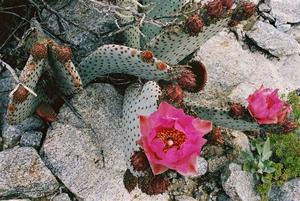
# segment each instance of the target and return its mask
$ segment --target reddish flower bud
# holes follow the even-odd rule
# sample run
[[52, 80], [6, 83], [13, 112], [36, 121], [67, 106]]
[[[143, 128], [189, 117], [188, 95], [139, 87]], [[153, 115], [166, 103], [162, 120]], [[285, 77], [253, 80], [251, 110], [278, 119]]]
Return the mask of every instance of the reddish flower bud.
[[143, 51], [141, 54], [141, 56], [142, 60], [148, 63], [149, 63], [153, 62], [154, 58], [153, 60], [154, 56], [153, 52], [146, 50], [147, 51]]
[[56, 47], [56, 50], [55, 48], [57, 58], [60, 62], [65, 63], [71, 59], [72, 57], [72, 52], [70, 48], [68, 47]]
[[178, 80], [178, 84], [184, 89], [189, 90], [191, 90], [196, 87], [197, 83], [196, 80], [196, 76], [191, 70], [187, 69], [185, 70], [181, 73], [181, 75]]
[[168, 188], [170, 184], [169, 178], [168, 180], [166, 177], [159, 175], [160, 176], [155, 176], [150, 183], [151, 190], [153, 195], [164, 193]]
[[216, 18], [220, 17], [224, 14], [224, 10], [222, 1], [220, 0], [214, 0], [210, 2], [209, 2], [206, 7], [207, 7], [207, 11], [209, 16], [212, 17]]
[[44, 44], [38, 43], [34, 45], [31, 51], [31, 53], [34, 59], [40, 60], [46, 57], [47, 55], [47, 48]]
[[149, 167], [149, 163], [147, 158], [144, 152], [142, 151], [136, 151], [131, 157], [131, 163], [135, 170], [140, 171], [144, 171]]
[[233, 118], [238, 119], [242, 118], [244, 114], [245, 109], [244, 108], [241, 104], [237, 103], [233, 103], [230, 107], [230, 114]]
[[42, 119], [47, 122], [53, 122], [58, 120], [57, 115], [53, 108], [48, 104], [44, 103], [42, 103], [37, 107], [36, 112], [36, 114]]
[[184, 93], [182, 89], [178, 84], [173, 84], [175, 85], [168, 86], [166, 90], [167, 97], [171, 99], [173, 101], [177, 103], [181, 103], [182, 102], [184, 97]]
[[293, 131], [299, 127], [297, 123], [293, 121], [289, 120], [287, 120], [281, 124], [282, 129], [284, 133], [288, 133]]
[[213, 129], [212, 134], [213, 142], [216, 144], [224, 144], [224, 140], [222, 135], [221, 128], [219, 127], [215, 127], [217, 128]]
[[204, 26], [204, 22], [202, 18], [198, 15], [192, 15], [194, 16], [190, 16], [187, 20], [185, 24], [185, 28], [190, 35], [191, 36], [197, 36], [199, 32], [201, 32], [202, 31]]
[[247, 18], [251, 17], [256, 11], [256, 5], [254, 3], [250, 2], [245, 2], [242, 6], [244, 13]]
[[123, 178], [123, 182], [125, 187], [129, 193], [136, 187], [138, 182], [138, 178], [133, 175], [130, 171], [131, 170], [127, 169], [124, 174]]
[[27, 89], [26, 90], [24, 86], [20, 85], [19, 85], [17, 90], [14, 92], [13, 96], [13, 100], [17, 102], [18, 103], [25, 101], [29, 94], [29, 93]]
[[226, 9], [230, 9], [233, 5], [234, 4], [234, 0], [222, 0], [222, 4], [225, 8], [226, 6]]

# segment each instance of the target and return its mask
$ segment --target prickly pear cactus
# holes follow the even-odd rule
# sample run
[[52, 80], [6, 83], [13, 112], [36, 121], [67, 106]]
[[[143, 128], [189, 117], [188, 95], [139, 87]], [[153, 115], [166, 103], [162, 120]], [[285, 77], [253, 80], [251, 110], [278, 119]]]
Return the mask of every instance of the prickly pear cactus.
[[78, 71], [82, 79], [84, 86], [96, 78], [102, 76], [112, 73], [121, 73], [133, 75], [144, 79], [153, 80], [171, 80], [171, 75], [172, 67], [171, 67], [162, 61], [154, 57], [153, 53], [149, 51], [140, 51], [136, 49], [124, 46], [118, 45], [104, 45], [99, 48], [80, 63]]
[[[136, 1], [132, 0], [117, 0], [116, 2], [118, 6], [123, 7], [121, 8], [126, 8], [129, 10], [121, 11], [117, 17], [119, 18], [118, 22], [121, 26], [122, 25], [133, 22], [134, 20], [134, 16], [132, 16], [132, 12], [137, 12], [138, 8]], [[140, 31], [138, 26], [135, 26], [131, 27], [125, 31], [123, 33], [124, 44], [127, 46], [134, 48], [140, 49]]]
[[[168, 1], [160, 0], [152, 0], [154, 1], [147, 0], [143, 0], [140, 2], [144, 5], [147, 5], [146, 10], [145, 8], [144, 12], [150, 12], [146, 15], [154, 19], [160, 19], [160, 21], [166, 23], [166, 22], [170, 22], [175, 19], [173, 18], [163, 18], [166, 16], [170, 16], [175, 15], [180, 13], [185, 5], [190, 1], [188, 0], [172, 0]], [[146, 22], [142, 28], [141, 30], [145, 37], [141, 37], [141, 48], [145, 48], [145, 45], [152, 39], [156, 36], [163, 31], [163, 28], [157, 24]]]
[[139, 151], [139, 148], [136, 143], [140, 136], [139, 115], [148, 115], [156, 111], [158, 107], [158, 100], [161, 93], [160, 88], [157, 83], [153, 81], [149, 81], [142, 86], [139, 84], [134, 84], [127, 88], [124, 98], [123, 113], [122, 122], [124, 141], [124, 149], [125, 157], [129, 169], [136, 175], [138, 175], [138, 172], [134, 171], [133, 167], [132, 167], [130, 159], [134, 152], [135, 151]]
[[247, 131], [258, 131], [261, 129], [257, 123], [256, 122], [252, 122], [240, 119], [236, 119], [232, 118], [229, 114], [229, 111], [224, 109], [218, 108], [212, 108], [197, 104], [197, 103], [190, 101], [187, 97], [184, 101], [184, 106], [188, 112], [197, 116], [198, 116], [203, 119], [211, 120], [215, 125], [219, 126], [236, 130]]

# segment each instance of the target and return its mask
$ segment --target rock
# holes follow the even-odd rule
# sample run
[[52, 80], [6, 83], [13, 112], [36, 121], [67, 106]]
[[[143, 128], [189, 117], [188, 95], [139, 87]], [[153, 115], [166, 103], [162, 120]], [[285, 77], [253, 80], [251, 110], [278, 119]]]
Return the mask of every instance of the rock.
[[10, 148], [18, 144], [20, 138], [23, 133], [20, 129], [15, 126], [11, 125], [8, 125], [8, 126], [4, 128], [2, 135], [3, 139], [3, 148], [5, 149]]
[[276, 21], [274, 17], [270, 14], [265, 12], [262, 12], [261, 15], [262, 16], [266, 19], [271, 23], [274, 23]]
[[10, 92], [13, 88], [15, 83], [9, 72], [7, 70], [3, 72], [0, 71], [0, 131], [3, 127], [2, 126], [5, 122], [6, 110], [8, 102], [9, 101], [8, 96]]
[[220, 156], [222, 157], [215, 157], [209, 158], [207, 162], [208, 162], [208, 172], [215, 172], [219, 170], [225, 166], [228, 162], [228, 159], [224, 156]]
[[270, 0], [270, 4], [269, 5], [272, 10], [272, 14], [273, 13], [275, 18], [279, 18], [284, 20], [290, 23], [299, 23], [300, 21], [300, 1], [290, 0], [284, 0], [286, 1], [278, 0]]
[[0, 200], [1, 201], [31, 201], [28, 199], [10, 199], [8, 200]]
[[179, 197], [175, 197], [177, 198], [176, 201], [198, 201], [192, 197], [188, 196], [177, 196]]
[[250, 149], [250, 145], [249, 140], [247, 136], [247, 135], [240, 131], [231, 131], [231, 135], [235, 138], [231, 141], [233, 141], [233, 144], [240, 148], [241, 150], [250, 152], [251, 151]]
[[290, 34], [294, 37], [296, 41], [298, 41], [299, 44], [300, 42], [300, 25], [295, 25], [295, 27], [294, 25], [290, 31]]
[[269, 52], [271, 54], [277, 57], [285, 56], [293, 54], [299, 54], [300, 52], [300, 45], [294, 38], [287, 34], [283, 33], [276, 29], [271, 25], [270, 24], [259, 21], [255, 24], [255, 25], [252, 31], [247, 32], [246, 34], [249, 39], [250, 39], [260, 47], [265, 50]]
[[26, 147], [32, 147], [36, 149], [38, 149], [40, 147], [43, 135], [43, 133], [42, 132], [34, 131], [28, 131], [23, 134], [22, 135], [20, 141], [20, 145]]
[[[129, 194], [123, 185], [123, 177], [124, 173], [127, 168], [122, 149], [122, 134], [120, 124], [121, 120], [122, 98], [111, 85], [105, 84], [93, 84], [88, 87], [80, 94], [76, 95], [71, 101], [72, 105], [82, 114], [84, 120], [93, 127], [96, 133], [92, 133], [90, 129], [81, 122], [67, 106], [63, 106], [59, 114], [59, 121], [52, 124], [52, 128], [48, 130], [45, 140], [41, 149], [41, 153], [46, 164], [51, 170], [78, 199], [86, 201], [131, 200], [167, 200], [168, 196], [166, 194], [155, 196], [149, 196], [136, 189]], [[101, 149], [103, 149], [105, 164], [105, 168], [102, 160]]]
[[65, 21], [60, 19], [54, 14], [44, 9], [42, 13], [42, 18], [45, 23], [45, 26], [53, 33], [67, 43], [71, 44], [74, 49], [75, 49], [73, 58], [78, 61], [83, 57], [90, 53], [101, 45], [106, 44], [112, 43], [113, 41], [112, 37], [108, 37], [102, 36], [102, 34], [116, 29], [114, 22], [115, 18], [113, 13], [107, 11], [108, 7], [101, 6], [102, 3], [109, 3], [106, 1], [102, 1], [97, 4], [97, 1], [85, 0], [77, 0], [73, 1], [64, 0], [60, 0], [56, 1], [52, 1], [51, 7], [58, 12], [62, 16], [75, 24], [68, 23]]
[[233, 200], [246, 201], [259, 201], [260, 199], [258, 195], [256, 193], [254, 189], [255, 183], [254, 184], [254, 179], [252, 174], [248, 172], [242, 171], [240, 166], [234, 163], [231, 163], [226, 171], [222, 174], [221, 179], [222, 177], [222, 184], [223, 188], [228, 196]]
[[271, 10], [271, 9], [267, 4], [263, 3], [262, 3], [260, 4], [259, 4], [258, 8], [260, 12], [270, 12]]
[[60, 194], [54, 197], [52, 201], [71, 201], [71, 200], [68, 194], [67, 193], [64, 193]]
[[258, 52], [252, 52], [247, 49], [245, 49], [237, 42], [233, 33], [221, 32], [213, 37], [200, 47], [194, 59], [202, 61], [206, 67], [208, 74], [208, 81], [204, 90], [199, 93], [192, 93], [188, 94], [192, 99], [202, 104], [224, 107], [229, 101], [247, 105], [246, 98], [263, 84], [265, 87], [278, 88], [280, 93], [287, 93], [300, 87], [300, 81], [297, 77], [300, 73], [299, 63], [300, 59], [300, 55], [293, 55], [286, 57], [282, 57], [279, 61], [276, 59], [270, 59]]
[[291, 29], [291, 25], [289, 24], [281, 24], [283, 25], [279, 25], [276, 27], [279, 31], [287, 33], [285, 32], [287, 32]]
[[46, 167], [40, 158], [37, 152], [32, 148], [23, 147], [19, 148], [15, 148], [0, 152], [0, 197], [4, 198], [11, 196], [17, 197], [18, 196], [23, 197], [36, 198], [43, 197], [47, 195], [51, 194], [57, 190], [59, 186], [59, 184], [56, 179], [52, 174]]
[[284, 184], [283, 186], [279, 188], [277, 187], [272, 188], [269, 198], [270, 198], [270, 201], [299, 201], [300, 195], [300, 180], [298, 179], [292, 179]]
[[[32, 116], [30, 117], [29, 117], [19, 124], [15, 125], [8, 125], [7, 122], [4, 124], [3, 132], [2, 130], [2, 135], [4, 143], [4, 147], [5, 149], [10, 148], [18, 144], [21, 137], [25, 132], [39, 131], [46, 127], [45, 126], [44, 122], [40, 119]], [[26, 135], [24, 138], [26, 139]]]

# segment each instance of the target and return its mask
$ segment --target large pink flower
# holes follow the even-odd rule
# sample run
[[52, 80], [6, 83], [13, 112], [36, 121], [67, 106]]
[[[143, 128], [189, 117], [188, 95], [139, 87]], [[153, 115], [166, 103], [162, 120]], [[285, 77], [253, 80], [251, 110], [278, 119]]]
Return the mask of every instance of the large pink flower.
[[281, 100], [278, 96], [278, 89], [273, 90], [269, 88], [265, 88], [262, 86], [247, 98], [248, 103], [249, 103], [247, 108], [250, 113], [255, 120], [260, 124], [274, 124], [281, 123], [285, 120], [292, 110], [291, 106], [287, 103]]
[[193, 175], [197, 173], [197, 165], [196, 160], [200, 153], [202, 147], [207, 141], [202, 137], [212, 130], [212, 123], [209, 121], [199, 119], [185, 114], [182, 109], [178, 109], [163, 101], [159, 106], [158, 110], [149, 116], [140, 116], [140, 126], [142, 135], [138, 142], [144, 150], [154, 174], [155, 175], [162, 173], [169, 169], [175, 170], [183, 175]]

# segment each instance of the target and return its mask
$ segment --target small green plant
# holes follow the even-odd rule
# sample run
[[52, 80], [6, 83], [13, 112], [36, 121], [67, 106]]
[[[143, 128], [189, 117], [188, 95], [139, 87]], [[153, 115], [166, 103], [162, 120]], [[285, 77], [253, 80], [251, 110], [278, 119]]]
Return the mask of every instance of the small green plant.
[[297, 95], [295, 91], [288, 94], [288, 102], [292, 105], [293, 111], [293, 118], [299, 120], [300, 118], [300, 96]]
[[264, 183], [264, 179], [263, 175], [268, 173], [272, 173], [276, 170], [273, 167], [273, 163], [270, 159], [272, 155], [272, 153], [270, 145], [270, 141], [269, 137], [265, 142], [261, 138], [257, 138], [252, 141], [251, 146], [252, 150], [254, 153], [254, 155], [251, 153], [243, 151], [242, 153], [241, 153], [244, 160], [243, 169], [250, 172], [254, 173], [256, 179]]

